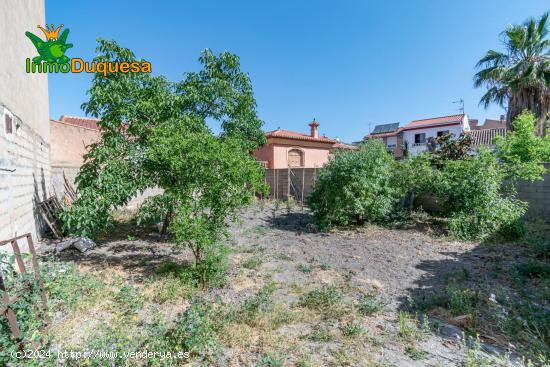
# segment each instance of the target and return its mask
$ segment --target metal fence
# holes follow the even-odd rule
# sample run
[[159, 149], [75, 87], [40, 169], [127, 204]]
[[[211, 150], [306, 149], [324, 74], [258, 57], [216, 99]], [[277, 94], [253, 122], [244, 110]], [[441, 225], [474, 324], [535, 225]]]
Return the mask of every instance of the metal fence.
[[303, 203], [307, 198], [311, 192], [316, 181], [320, 168], [288, 168], [286, 169], [267, 169], [266, 172], [265, 181], [269, 188], [269, 199], [286, 200], [290, 198]]

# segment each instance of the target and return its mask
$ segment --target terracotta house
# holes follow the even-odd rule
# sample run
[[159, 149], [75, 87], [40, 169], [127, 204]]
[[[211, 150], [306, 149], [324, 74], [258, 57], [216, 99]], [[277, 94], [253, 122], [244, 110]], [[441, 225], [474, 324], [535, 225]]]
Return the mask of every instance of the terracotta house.
[[100, 140], [100, 132], [97, 123], [99, 120], [94, 118], [62, 115], [58, 120], [50, 120], [51, 148], [51, 165], [52, 185], [55, 192], [58, 196], [63, 197], [64, 193], [64, 188], [63, 173], [72, 183], [84, 161], [83, 157], [87, 150], [87, 146]]
[[267, 143], [266, 145], [254, 152], [254, 156], [269, 169], [298, 168], [317, 168], [321, 167], [328, 162], [330, 154], [336, 149], [355, 149], [355, 147], [347, 144], [342, 144], [336, 139], [332, 139], [325, 136], [319, 136], [318, 130], [319, 124], [315, 119], [309, 124], [310, 129], [310, 133], [306, 134], [280, 129], [272, 131], [266, 133]]

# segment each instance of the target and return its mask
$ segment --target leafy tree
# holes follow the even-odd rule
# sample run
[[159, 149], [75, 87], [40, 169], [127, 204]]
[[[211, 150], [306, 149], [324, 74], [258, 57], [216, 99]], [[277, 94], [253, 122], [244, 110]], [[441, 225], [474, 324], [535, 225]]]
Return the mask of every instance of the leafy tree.
[[550, 134], [543, 138], [537, 136], [535, 131], [536, 119], [532, 112], [526, 110], [513, 121], [514, 131], [510, 131], [505, 137], [498, 136], [495, 140], [495, 152], [497, 156], [503, 163], [507, 172], [507, 177], [514, 181], [521, 179], [532, 181], [541, 179], [546, 170], [541, 163], [550, 161]]
[[539, 19], [530, 19], [521, 25], [510, 25], [502, 34], [505, 51], [501, 52], [493, 50], [488, 51], [486, 55], [479, 60], [477, 67], [482, 69], [474, 76], [474, 83], [476, 87], [487, 86], [487, 91], [480, 101], [486, 107], [493, 102], [508, 108], [507, 117], [508, 129], [512, 128], [511, 123], [525, 109], [532, 111], [536, 117], [536, 133], [540, 136], [545, 135], [550, 105], [550, 41], [548, 37], [548, 12]]
[[358, 151], [339, 151], [320, 173], [313, 191], [309, 197], [308, 204], [312, 210], [315, 218], [322, 228], [327, 229], [334, 225], [340, 225], [361, 224], [367, 221], [381, 221], [388, 216], [402, 193], [399, 186], [394, 180], [394, 173], [395, 161], [382, 142], [377, 139], [372, 139], [361, 145]]
[[[89, 92], [90, 100], [82, 106], [87, 114], [100, 118], [101, 141], [91, 146], [76, 181], [78, 189], [78, 199], [62, 214], [66, 229], [71, 233], [81, 235], [95, 235], [109, 224], [112, 209], [125, 204], [137, 193], [151, 187], [163, 188], [163, 194], [148, 200], [139, 216], [140, 221], [164, 219], [164, 226], [176, 234], [176, 244], [189, 246], [195, 255], [195, 267], [197, 278], [202, 282], [218, 279], [223, 270], [225, 252], [220, 242], [227, 218], [252, 199], [255, 190], [262, 190], [262, 169], [249, 153], [265, 143], [265, 138], [261, 130], [262, 122], [256, 115], [256, 104], [248, 76], [241, 71], [238, 57], [226, 52], [217, 56], [206, 49], [199, 59], [204, 68], [200, 71], [187, 73], [183, 82], [171, 83], [163, 77], [146, 74], [95, 74]], [[97, 61], [134, 61], [135, 57], [131, 50], [120, 47], [115, 41], [99, 40]], [[214, 135], [206, 122], [218, 121], [222, 127], [220, 136]]]

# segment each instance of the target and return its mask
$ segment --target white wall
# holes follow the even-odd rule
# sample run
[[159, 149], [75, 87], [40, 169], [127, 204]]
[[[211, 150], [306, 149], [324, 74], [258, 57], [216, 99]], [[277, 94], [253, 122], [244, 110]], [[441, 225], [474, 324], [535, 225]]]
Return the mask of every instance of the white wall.
[[387, 144], [386, 142], [387, 147], [391, 148], [395, 148], [395, 147], [397, 143], [397, 137], [395, 136], [389, 136], [391, 137], [387, 137]]
[[410, 130], [406, 130], [403, 132], [404, 136], [404, 142], [406, 142], [411, 155], [416, 155], [427, 150], [426, 144], [415, 146], [415, 134], [426, 133], [426, 141], [431, 137], [437, 137], [437, 132], [449, 130], [448, 131], [456, 136], [459, 136], [463, 130], [460, 124], [450, 126], [433, 127]]
[[[26, 30], [36, 33], [37, 25], [45, 23], [44, 0], [0, 0], [0, 43], [2, 50], [0, 61], [0, 241], [30, 232], [36, 241], [38, 229], [43, 224], [35, 213], [34, 200], [42, 200], [47, 196], [50, 183], [50, 141], [47, 74], [26, 74], [25, 69], [25, 58], [37, 56], [36, 48], [25, 35]], [[13, 134], [6, 134], [4, 117], [5, 113], [13, 117]], [[19, 245], [25, 250], [22, 241]], [[3, 246], [0, 251], [5, 250], [7, 246]]]

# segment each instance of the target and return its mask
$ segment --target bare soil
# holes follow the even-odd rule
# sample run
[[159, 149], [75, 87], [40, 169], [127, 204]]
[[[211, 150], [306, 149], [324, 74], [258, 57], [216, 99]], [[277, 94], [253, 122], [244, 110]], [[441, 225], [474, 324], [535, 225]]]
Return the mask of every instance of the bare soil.
[[[322, 233], [318, 233], [307, 210], [299, 207], [285, 208], [268, 205], [258, 205], [244, 211], [239, 222], [231, 224], [232, 238], [227, 242], [231, 249], [228, 283], [221, 288], [209, 291], [211, 296], [220, 296], [225, 303], [239, 304], [253, 295], [271, 280], [277, 284], [273, 299], [276, 306], [302, 314], [274, 330], [259, 332], [245, 328], [234, 330], [235, 335], [228, 336], [219, 365], [256, 365], [266, 353], [274, 354], [286, 365], [305, 365], [305, 358], [311, 366], [336, 365], [395, 366], [460, 366], [465, 364], [469, 349], [463, 340], [458, 340], [451, 326], [451, 333], [441, 333], [433, 328], [427, 334], [412, 341], [405, 341], [400, 333], [399, 311], [412, 311], [409, 300], [420, 292], [443, 287], [450, 277], [457, 277], [466, 270], [473, 282], [481, 277], [492, 278], [488, 275], [496, 257], [501, 265], [520, 256], [522, 249], [515, 246], [488, 246], [451, 240], [427, 225], [397, 229], [373, 226]], [[101, 240], [97, 248], [84, 254], [67, 250], [59, 255], [60, 260], [77, 262], [83, 270], [95, 272], [107, 271], [121, 275], [130, 281], [138, 284], [146, 279], [162, 264], [168, 261], [182, 263], [191, 262], [191, 255], [186, 249], [175, 249], [173, 244], [161, 241], [157, 233], [152, 230], [141, 230], [127, 224]], [[364, 294], [375, 294], [384, 305], [382, 310], [370, 316], [361, 316], [358, 320], [364, 332], [361, 337], [349, 338], [343, 336], [341, 330], [347, 315], [332, 319], [320, 318], [296, 306], [307, 291], [324, 286], [333, 286], [343, 294], [346, 302], [354, 303]], [[319, 326], [333, 336], [327, 341], [315, 341], [307, 337]], [[506, 346], [495, 337], [492, 342], [501, 352]], [[256, 265], [243, 266], [251, 259], [257, 259]], [[410, 347], [422, 353], [416, 357]], [[175, 306], [174, 312], [181, 312], [181, 306]], [[481, 339], [486, 342], [491, 342], [490, 338]]]

